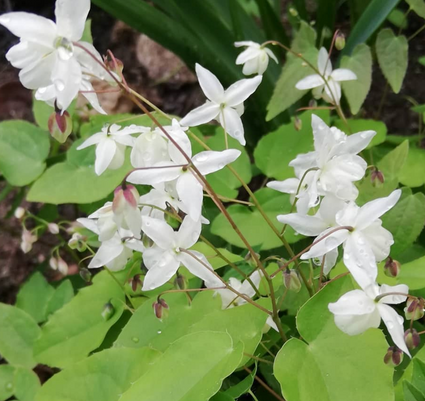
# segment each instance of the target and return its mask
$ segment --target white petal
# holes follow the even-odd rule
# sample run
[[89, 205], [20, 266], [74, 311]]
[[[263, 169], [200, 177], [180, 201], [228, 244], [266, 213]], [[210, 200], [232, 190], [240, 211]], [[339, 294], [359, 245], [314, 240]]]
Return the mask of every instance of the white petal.
[[99, 234], [99, 230], [96, 221], [93, 220], [89, 218], [79, 218], [78, 217], [77, 222], [83, 225], [84, 227], [97, 234]]
[[[143, 284], [142, 290], [147, 291], [152, 290], [159, 287], [167, 282], [176, 272], [180, 264], [180, 263], [176, 258], [174, 253], [170, 252], [164, 252], [160, 256], [155, 264], [151, 267], [149, 269], [144, 279]], [[144, 255], [149, 252], [149, 249], [145, 251]]]
[[108, 167], [114, 158], [117, 147], [115, 141], [109, 138], [105, 138], [97, 145], [96, 150], [95, 171], [97, 175], [101, 175]]
[[248, 76], [251, 75], [256, 74], [260, 74], [260, 75], [265, 71], [261, 72], [260, 71], [260, 66], [258, 57], [256, 57], [245, 62], [245, 63], [242, 70], [243, 74]]
[[260, 75], [253, 78], [245, 79], [238, 81], [233, 84], [226, 90], [224, 95], [225, 99], [224, 101], [227, 106], [234, 107], [244, 102], [247, 98], [253, 94], [260, 84], [262, 80], [262, 76]]
[[290, 178], [283, 181], [272, 181], [268, 182], [266, 186], [269, 188], [279, 191], [283, 193], [294, 194], [296, 193], [300, 183], [300, 180], [296, 178]]
[[102, 244], [88, 266], [90, 268], [96, 268], [104, 266], [111, 262], [121, 254], [124, 248], [120, 241], [112, 240], [102, 243]]
[[323, 221], [330, 226], [336, 225], [336, 213], [344, 208], [345, 202], [333, 196], [329, 195], [323, 198], [321, 202], [318, 214]]
[[236, 139], [243, 147], [246, 143], [244, 136], [244, 128], [239, 114], [235, 108], [226, 107], [219, 113], [219, 119], [220, 123], [224, 129], [229, 135], [235, 139]]
[[149, 132], [140, 134], [134, 142], [130, 157], [131, 163], [133, 167], [148, 167], [169, 160], [167, 146], [167, 142], [160, 134]]
[[116, 143], [116, 150], [113, 158], [110, 163], [108, 167], [108, 169], [115, 170], [120, 168], [123, 166], [125, 159], [125, 146], [119, 143], [114, 142]]
[[411, 356], [405, 342], [404, 338], [404, 334], [403, 319], [394, 309], [387, 305], [382, 304], [378, 304], [378, 309], [381, 316], [395, 345], [399, 348], [410, 357]]
[[199, 83], [204, 93], [208, 99], [217, 104], [219, 104], [223, 102], [224, 91], [223, 87], [215, 75], [205, 68], [198, 64], [196, 64], [195, 68]]
[[90, 0], [56, 0], [55, 14], [58, 31], [58, 35], [65, 37], [70, 40], [77, 41], [81, 39], [84, 29], [84, 27], [90, 7]]
[[356, 74], [352, 71], [348, 69], [346, 69], [340, 68], [342, 69], [337, 69], [332, 71], [331, 76], [333, 80], [338, 81], [343, 81], [356, 80], [357, 78]]
[[329, 79], [324, 87], [324, 89], [326, 96], [324, 94], [324, 99], [331, 103], [336, 103], [337, 105], [340, 103], [341, 95], [341, 87], [339, 83], [331, 79]]
[[156, 219], [146, 216], [144, 216], [142, 220], [142, 229], [145, 234], [154, 241], [157, 246], [163, 249], [169, 249], [173, 248], [175, 241], [175, 233], [171, 226], [168, 225], [165, 221]]
[[30, 42], [34, 42], [47, 47], [53, 50], [55, 39], [57, 35], [56, 30], [56, 26], [52, 20], [33, 14], [25, 12], [13, 12], [0, 15], [0, 24], [4, 26], [16, 36], [20, 37], [22, 39]]
[[217, 278], [213, 272], [213, 268], [209, 263], [204, 255], [196, 251], [191, 250], [187, 252], [189, 253], [183, 252], [179, 253], [178, 256], [179, 261], [194, 275], [200, 278], [207, 283], [207, 287], [219, 287], [224, 284]]
[[89, 81], [83, 79], [80, 86], [80, 91], [86, 91], [82, 93], [82, 94], [87, 100], [94, 109], [101, 114], [107, 114], [100, 104], [96, 93], [92, 92], [86, 92], [89, 91], [94, 91], [94, 89], [92, 85]]
[[349, 153], [355, 154], [359, 153], [368, 146], [373, 137], [377, 134], [375, 133], [377, 132], [369, 130], [370, 131], [364, 131], [354, 134], [347, 136], [346, 142], [344, 146], [344, 150]]
[[197, 178], [189, 171], [179, 177], [176, 184], [176, 188], [178, 195], [180, 199], [187, 209], [189, 215], [192, 219], [196, 221], [200, 219], [203, 199], [203, 189], [202, 185], [198, 182]]
[[328, 275], [331, 270], [335, 265], [338, 257], [338, 250], [336, 247], [335, 249], [330, 251], [324, 256], [325, 260], [323, 271], [325, 275]]
[[371, 248], [375, 256], [376, 261], [379, 262], [387, 258], [390, 252], [390, 249], [394, 242], [392, 234], [389, 231], [382, 227], [382, 220], [377, 220], [368, 227], [362, 230], [363, 234]]
[[196, 167], [197, 167], [201, 174], [206, 175], [217, 171], [223, 168], [227, 165], [233, 162], [240, 156], [241, 152], [236, 149], [229, 149], [222, 151], [206, 151], [199, 153], [193, 157], [192, 161]]
[[95, 145], [99, 143], [104, 139], [106, 139], [106, 134], [102, 132], [99, 132], [91, 136], [80, 145], [77, 148], [77, 150], [81, 150], [90, 146], [91, 146]]
[[251, 274], [250, 278], [251, 284], [248, 280], [244, 280], [239, 290], [237, 290], [241, 293], [246, 295], [251, 298], [256, 294], [255, 290], [252, 286], [251, 283], [258, 289], [263, 275], [262, 274], [259, 270], [256, 270], [255, 272]]
[[289, 224], [295, 231], [303, 235], [310, 236], [316, 236], [329, 227], [321, 218], [314, 216], [304, 215], [297, 213], [291, 213], [293, 214], [282, 215], [278, 215], [277, 218], [278, 221], [285, 224]]
[[369, 245], [362, 234], [358, 231], [354, 231], [347, 240], [344, 247], [344, 263], [360, 287], [364, 289], [375, 282], [377, 277], [377, 267], [374, 255]]
[[252, 41], [238, 41], [234, 43], [235, 48], [236, 47], [245, 47], [243, 46], [258, 48], [261, 46], [257, 43]]
[[356, 289], [358, 290], [353, 290], [346, 293], [339, 298], [337, 302], [329, 304], [328, 309], [335, 315], [361, 315], [370, 314], [374, 312], [376, 308], [376, 305], [373, 299], [371, 299], [364, 291]]
[[220, 111], [220, 105], [210, 102], [206, 102], [206, 103], [196, 108], [188, 113], [180, 122], [182, 125], [189, 126], [196, 126], [202, 124], [207, 123], [211, 121], [217, 117]]
[[356, 227], [359, 231], [367, 227], [376, 220], [380, 218], [384, 214], [392, 208], [398, 201], [401, 195], [401, 190], [397, 189], [388, 196], [383, 198], [379, 198], [369, 202], [364, 205], [360, 209], [358, 213]]
[[[407, 285], [403, 284], [395, 285], [396, 286], [391, 286], [384, 284], [380, 287], [380, 294], [395, 293], [407, 294], [409, 293], [409, 289]], [[379, 302], [379, 303], [388, 304], [399, 304], [405, 302], [407, 298], [407, 296], [399, 295], [389, 295], [382, 298]]]
[[128, 176], [127, 181], [131, 183], [145, 185], [151, 185], [173, 180], [177, 178], [182, 172], [182, 167], [177, 166], [173, 166], [173, 163], [165, 161], [154, 165], [153, 168], [141, 170], [134, 171]]
[[62, 60], [58, 56], [52, 73], [52, 79], [57, 91], [57, 101], [60, 108], [64, 110], [68, 108], [68, 107], [77, 95], [81, 85], [82, 79], [82, 74], [81, 67], [77, 60], [74, 58], [67, 60]]
[[317, 242], [308, 252], [303, 254], [300, 259], [308, 259], [322, 256], [332, 250], [336, 248], [346, 240], [349, 236], [348, 230], [338, 230], [331, 234], [323, 240], [317, 243], [318, 238], [319, 239], [336, 228], [329, 228], [328, 230], [324, 230], [320, 236], [316, 238], [315, 242]]
[[265, 50], [269, 57], [273, 59], [276, 63], [280, 63], [279, 62], [276, 56], [271, 49], [267, 48], [265, 48]]
[[[185, 132], [181, 131], [175, 131], [171, 133], [173, 138], [181, 148], [190, 159], [192, 156], [192, 148], [191, 143], [188, 137]], [[181, 151], [170, 141], [168, 143], [168, 151], [169, 155], [173, 161], [177, 164], [186, 164], [187, 160]]]
[[324, 81], [321, 76], [317, 74], [313, 74], [306, 77], [297, 82], [296, 86], [294, 87], [299, 90], [306, 90], [318, 87], [324, 85]]
[[317, 62], [318, 69], [321, 74], [325, 76], [329, 76], [331, 74], [332, 70], [332, 66], [327, 50], [323, 47], [319, 50], [318, 59], [318, 64]]
[[19, 77], [23, 85], [24, 86], [29, 89], [36, 89], [48, 86], [51, 84], [51, 75], [55, 65], [56, 61], [55, 53], [52, 53], [40, 59], [36, 63], [30, 64], [24, 67], [19, 73]]
[[50, 49], [44, 46], [35, 43], [31, 43], [25, 40], [21, 40], [18, 44], [15, 45], [10, 48], [6, 55], [7, 60], [16, 68], [23, 68], [26, 66], [32, 65], [42, 58], [48, 53], [50, 52]]
[[258, 49], [250, 48], [248, 48], [241, 53], [240, 53], [236, 60], [236, 64], [239, 65], [244, 64], [253, 59], [254, 58], [256, 58], [258, 54]]
[[378, 328], [381, 320], [380, 315], [377, 309], [372, 313], [361, 315], [335, 315], [334, 320], [336, 325], [340, 330], [349, 335], [356, 335], [360, 334], [364, 332], [370, 328]]
[[193, 246], [198, 240], [202, 229], [200, 220], [196, 221], [189, 217], [191, 216], [186, 216], [183, 221], [180, 227], [176, 237], [176, 242], [177, 246], [187, 249]]

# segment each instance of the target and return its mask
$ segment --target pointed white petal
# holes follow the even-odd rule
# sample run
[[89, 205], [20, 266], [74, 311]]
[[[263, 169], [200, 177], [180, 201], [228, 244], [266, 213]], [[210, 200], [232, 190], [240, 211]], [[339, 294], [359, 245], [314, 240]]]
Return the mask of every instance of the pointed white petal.
[[283, 181], [271, 181], [265, 185], [269, 188], [279, 191], [283, 193], [294, 194], [296, 193], [300, 183], [300, 180], [296, 178], [290, 178]]
[[349, 153], [353, 154], [357, 154], [367, 147], [372, 139], [376, 134], [376, 132], [371, 130], [367, 131], [364, 131], [354, 134], [347, 136], [346, 142], [344, 146], [344, 150]]
[[239, 114], [235, 108], [226, 107], [219, 113], [219, 119], [220, 123], [224, 129], [229, 135], [235, 139], [236, 139], [243, 147], [246, 143], [244, 136], [244, 128]]
[[82, 80], [82, 72], [81, 67], [77, 60], [74, 58], [67, 60], [63, 60], [58, 57], [52, 72], [52, 79], [57, 91], [57, 103], [61, 109], [67, 109], [78, 93]]
[[346, 293], [339, 298], [337, 302], [329, 304], [328, 309], [335, 315], [363, 315], [373, 313], [376, 308], [376, 305], [373, 299], [371, 299], [364, 291], [356, 289], [358, 290], [353, 290]]
[[236, 47], [245, 47], [243, 46], [258, 48], [261, 46], [257, 43], [252, 41], [238, 41], [234, 43], [235, 48]]
[[205, 68], [198, 64], [196, 64], [195, 68], [199, 83], [204, 93], [208, 99], [217, 104], [219, 104], [223, 102], [224, 91], [223, 87], [215, 75]]
[[360, 334], [364, 332], [370, 328], [375, 328], [379, 327], [380, 322], [381, 318], [378, 309], [375, 309], [372, 313], [368, 314], [358, 315], [335, 315], [334, 320], [336, 325], [340, 330], [349, 335], [356, 335]]
[[33, 14], [25, 12], [12, 12], [10, 13], [2, 14], [0, 17], [0, 24], [6, 27], [13, 34], [24, 40], [37, 43], [51, 49], [54, 49], [54, 42], [57, 35], [56, 30], [56, 26], [52, 20]]
[[236, 82], [229, 87], [225, 92], [224, 96], [225, 100], [224, 101], [227, 106], [233, 107], [238, 105], [244, 102], [251, 94], [255, 92], [262, 80], [262, 76], [260, 75], [253, 78], [245, 79]]
[[390, 249], [394, 242], [393, 236], [389, 231], [382, 227], [382, 220], [377, 220], [366, 228], [362, 230], [362, 233], [366, 239], [367, 242], [370, 246], [375, 256], [376, 261], [379, 262], [387, 258], [390, 253]]
[[[390, 285], [383, 284], [380, 288], [380, 294], [396, 293], [407, 294], [409, 293], [409, 288], [406, 284], [401, 284], [393, 286], [388, 286]], [[388, 304], [399, 304], [405, 302], [407, 298], [407, 296], [399, 295], [387, 295], [379, 301], [379, 303]]]
[[177, 181], [176, 185], [176, 189], [179, 197], [182, 202], [185, 206], [187, 210], [189, 215], [192, 219], [196, 221], [200, 219], [203, 199], [203, 189], [202, 185], [198, 182], [197, 178], [189, 171], [180, 176]]
[[198, 240], [202, 229], [200, 220], [196, 221], [189, 217], [191, 216], [186, 216], [183, 221], [176, 236], [176, 242], [177, 246], [183, 248], [188, 249], [194, 245]]
[[145, 234], [154, 241], [157, 246], [163, 249], [171, 249], [174, 245], [175, 233], [171, 226], [168, 225], [165, 221], [156, 219], [146, 216], [144, 216], [142, 220], [142, 229]]
[[325, 76], [329, 76], [331, 74], [332, 70], [332, 65], [330, 59], [329, 61], [329, 56], [327, 50], [323, 47], [319, 50], [318, 61], [317, 65], [320, 73]]
[[220, 105], [215, 103], [210, 102], [206, 102], [206, 103], [196, 108], [188, 113], [180, 122], [182, 125], [189, 126], [196, 126], [202, 124], [207, 123], [211, 121], [217, 117], [220, 111]]
[[341, 244], [346, 241], [349, 236], [348, 230], [342, 230], [336, 231], [324, 239], [319, 242], [316, 241], [331, 231], [336, 228], [330, 228], [327, 230], [323, 231], [321, 235], [316, 238], [315, 242], [317, 242], [309, 251], [301, 256], [301, 259], [308, 259], [322, 256], [332, 250], [337, 248]]
[[258, 56], [258, 49], [248, 48], [241, 53], [240, 53], [236, 60], [236, 64], [239, 65], [244, 64], [249, 61]]
[[102, 132], [99, 132], [91, 136], [87, 139], [80, 145], [77, 148], [77, 150], [79, 150], [95, 145], [99, 143], [104, 139], [106, 139], [106, 134]]
[[165, 161], [154, 165], [153, 168], [141, 170], [134, 171], [128, 176], [127, 181], [131, 183], [145, 185], [151, 185], [173, 180], [177, 178], [182, 172], [182, 167], [174, 166], [172, 162]]
[[22, 40], [17, 44], [10, 48], [6, 55], [7, 60], [16, 68], [23, 68], [26, 66], [31, 65], [35, 63], [46, 54], [50, 52], [50, 49], [44, 46], [34, 43], [30, 43], [26, 40]]
[[[188, 157], [191, 158], [192, 156], [192, 148], [191, 143], [186, 133], [182, 131], [174, 131], [170, 133], [173, 138]], [[168, 143], [168, 151], [169, 155], [173, 161], [177, 164], [186, 164], [187, 160], [181, 151], [170, 141]]]
[[24, 86], [29, 89], [36, 89], [49, 86], [51, 83], [51, 75], [56, 63], [56, 58], [54, 52], [44, 57], [39, 59], [36, 63], [30, 64], [24, 67], [19, 73], [19, 77], [23, 85]]
[[70, 40], [77, 41], [81, 39], [84, 29], [84, 27], [90, 7], [90, 0], [56, 0], [55, 14], [56, 18], [56, 22], [58, 29], [58, 35], [65, 37]]
[[288, 224], [297, 232], [303, 235], [310, 236], [316, 236], [329, 227], [321, 218], [314, 216], [304, 215], [297, 213], [291, 213], [293, 214], [282, 215], [278, 215], [277, 218], [278, 221], [284, 224]]
[[411, 357], [408, 349], [404, 339], [404, 334], [403, 319], [394, 309], [387, 305], [383, 304], [378, 304], [378, 309], [381, 316], [395, 345], [399, 348], [410, 357]]
[[330, 251], [324, 256], [325, 260], [323, 271], [325, 275], [328, 275], [331, 270], [335, 265], [338, 257], [338, 250], [336, 247], [335, 249]]
[[279, 63], [278, 59], [271, 49], [267, 48], [265, 48], [265, 50], [269, 57], [274, 60], [277, 64]]
[[101, 175], [108, 167], [114, 158], [117, 147], [115, 141], [109, 138], [105, 138], [97, 145], [96, 150], [95, 171], [97, 175]]
[[352, 71], [348, 69], [346, 69], [340, 68], [342, 69], [337, 69], [332, 71], [331, 75], [332, 79], [339, 82], [342, 81], [356, 80], [357, 78], [356, 74]]
[[321, 77], [321, 76], [317, 74], [313, 74], [306, 77], [297, 82], [296, 86], [296, 89], [301, 90], [306, 90], [318, 87], [324, 85], [324, 81]]
[[388, 196], [383, 198], [379, 198], [369, 202], [360, 208], [357, 218], [356, 227], [359, 231], [367, 227], [379, 218], [393, 207], [398, 201], [401, 195], [401, 190], [397, 189]]
[[251, 282], [258, 290], [261, 281], [262, 275], [262, 273], [258, 270], [257, 270], [253, 273], [252, 273], [250, 277], [251, 283], [247, 280], [244, 280], [244, 281], [240, 287], [239, 292], [246, 295], [251, 298], [256, 294], [255, 289], [252, 287]]
[[[180, 264], [180, 263], [176, 258], [174, 253], [166, 251], [168, 252], [163, 252], [152, 267], [150, 267], [144, 279], [143, 284], [142, 290], [147, 291], [152, 290], [159, 287], [167, 282], [176, 272]], [[144, 256], [149, 252], [149, 249], [145, 251]]]
[[101, 114], [107, 114], [105, 110], [100, 106], [99, 100], [96, 93], [92, 92], [86, 92], [89, 91], [94, 91], [94, 89], [92, 85], [89, 81], [83, 79], [80, 86], [80, 91], [84, 91], [82, 94], [87, 100], [94, 109]]
[[324, 87], [325, 94], [323, 96], [325, 100], [331, 103], [336, 103], [337, 105], [340, 103], [341, 95], [341, 87], [339, 83], [331, 79], [330, 79]]
[[83, 225], [84, 227], [97, 234], [99, 234], [99, 230], [96, 221], [89, 218], [79, 218], [78, 217], [77, 222]]
[[96, 268], [104, 266], [111, 262], [121, 254], [124, 248], [120, 241], [113, 240], [107, 241], [102, 244], [88, 266], [90, 268]]
[[233, 162], [240, 156], [241, 152], [236, 149], [228, 149], [223, 151], [206, 151], [199, 153], [192, 158], [193, 164], [197, 167], [201, 174], [206, 175], [217, 171], [223, 168], [228, 164]]

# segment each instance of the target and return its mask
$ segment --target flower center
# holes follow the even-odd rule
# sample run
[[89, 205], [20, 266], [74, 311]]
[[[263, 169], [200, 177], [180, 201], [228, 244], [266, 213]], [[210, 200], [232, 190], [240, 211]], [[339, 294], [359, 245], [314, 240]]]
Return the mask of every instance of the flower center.
[[74, 47], [71, 41], [68, 39], [64, 37], [57, 37], [54, 45], [58, 52], [60, 58], [65, 61], [70, 59], [73, 55], [74, 51]]

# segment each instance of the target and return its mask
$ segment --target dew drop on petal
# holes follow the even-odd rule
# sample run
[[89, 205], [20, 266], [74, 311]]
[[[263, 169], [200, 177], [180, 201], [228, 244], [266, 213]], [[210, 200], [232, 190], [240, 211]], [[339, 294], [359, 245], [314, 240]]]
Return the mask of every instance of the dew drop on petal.
[[56, 80], [54, 83], [57, 90], [59, 91], [63, 91], [65, 89], [65, 85], [63, 81], [61, 80]]

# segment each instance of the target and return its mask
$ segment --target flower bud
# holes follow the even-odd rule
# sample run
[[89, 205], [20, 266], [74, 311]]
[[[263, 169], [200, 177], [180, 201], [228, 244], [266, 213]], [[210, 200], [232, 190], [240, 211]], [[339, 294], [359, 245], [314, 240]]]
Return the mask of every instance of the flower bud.
[[105, 58], [104, 61], [104, 63], [108, 70], [116, 74], [120, 77], [122, 76], [122, 74], [124, 66], [122, 61], [114, 57], [114, 59]]
[[297, 272], [293, 269], [286, 269], [283, 274], [284, 278], [284, 285], [288, 290], [296, 292], [299, 292], [301, 288], [301, 283]]
[[111, 302], [109, 302], [105, 304], [102, 312], [101, 315], [104, 320], [107, 321], [114, 315], [115, 311], [115, 309]]
[[49, 264], [52, 269], [58, 271], [63, 275], [67, 275], [68, 271], [68, 265], [59, 255], [56, 259], [56, 257], [51, 257], [49, 261]]
[[175, 288], [182, 290], [184, 290], [188, 287], [186, 278], [183, 275], [177, 274], [176, 279], [175, 277], [174, 284]]
[[142, 286], [142, 283], [140, 278], [140, 274], [137, 274], [130, 278], [129, 282], [134, 293], [135, 292], [136, 292], [139, 285]]
[[382, 184], [384, 183], [385, 179], [383, 173], [375, 167], [372, 172], [371, 174], [371, 178], [372, 184], [377, 185], [378, 182]]
[[72, 131], [72, 119], [70, 115], [67, 111], [62, 111], [58, 109], [50, 115], [48, 122], [48, 129], [52, 137], [60, 143], [64, 143]]
[[316, 108], [317, 106], [317, 101], [315, 99], [311, 99], [309, 102], [308, 107], [311, 108]]
[[52, 234], [58, 234], [59, 232], [59, 226], [55, 223], [48, 223], [47, 227], [49, 232]]
[[335, 44], [336, 49], [340, 51], [345, 48], [345, 36], [342, 32], [338, 32], [336, 37]]
[[294, 127], [296, 131], [300, 131], [302, 128], [302, 122], [297, 115], [296, 117], [295, 115], [294, 123]]
[[153, 240], [145, 234], [143, 234], [142, 237], [142, 242], [145, 248], [149, 248], [153, 246], [154, 244]]
[[394, 346], [390, 346], [385, 356], [384, 357], [384, 363], [388, 365], [396, 367], [396, 366], [400, 365], [403, 359], [404, 354], [403, 353], [398, 347]]
[[168, 315], [168, 311], [169, 307], [165, 300], [158, 298], [156, 302], [154, 302], [152, 306], [153, 306], [154, 312], [156, 317], [161, 320], [164, 318], [166, 318]]
[[72, 249], [82, 252], [86, 250], [87, 248], [86, 241], [85, 243], [86, 239], [87, 238], [79, 233], [75, 232], [72, 236], [70, 240], [68, 242], [68, 246]]
[[407, 320], [416, 320], [420, 319], [424, 316], [424, 312], [425, 300], [422, 298], [409, 298], [406, 304], [406, 308], [404, 308], [405, 315]]
[[25, 229], [24, 229], [22, 234], [20, 247], [23, 252], [26, 253], [30, 252], [32, 248], [33, 242], [34, 244], [37, 240], [37, 236], [32, 234], [31, 232]]
[[[252, 252], [248, 252], [245, 256], [244, 260], [252, 267], [256, 267], [257, 265], [257, 264], [251, 253]], [[257, 253], [255, 253], [255, 254], [259, 260], [260, 257], [261, 256]]]
[[298, 16], [298, 12], [294, 7], [290, 7], [288, 11], [289, 11], [289, 12], [293, 17], [297, 17]]
[[15, 210], [14, 214], [15, 218], [20, 219], [25, 215], [25, 209], [22, 207], [17, 207]]
[[141, 215], [138, 206], [138, 201], [140, 196], [137, 190], [133, 185], [124, 184], [116, 188], [114, 192], [114, 197], [112, 207], [113, 215], [115, 223], [121, 228], [132, 231], [133, 235], [140, 239], [141, 223]]
[[416, 330], [412, 328], [413, 329], [408, 329], [404, 334], [404, 339], [406, 344], [409, 349], [414, 349], [418, 347], [420, 343], [420, 336]]
[[58, 262], [57, 258], [56, 258], [52, 256], [49, 260], [49, 267], [50, 265], [51, 269], [56, 270], [58, 269]]
[[396, 277], [399, 275], [400, 271], [400, 264], [398, 261], [394, 260], [390, 257], [388, 257], [385, 263], [384, 268], [384, 272], [387, 276], [392, 277]]
[[89, 270], [85, 268], [81, 268], [79, 272], [80, 276], [85, 282], [90, 283], [92, 278], [92, 275]]

